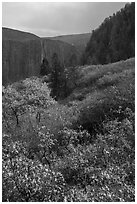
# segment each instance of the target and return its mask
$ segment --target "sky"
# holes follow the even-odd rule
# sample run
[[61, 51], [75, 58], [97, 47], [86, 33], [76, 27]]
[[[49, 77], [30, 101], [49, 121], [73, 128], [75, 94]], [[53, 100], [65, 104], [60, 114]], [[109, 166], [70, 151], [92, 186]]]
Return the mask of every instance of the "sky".
[[126, 3], [122, 2], [82, 2], [50, 2], [52, 3], [46, 2], [2, 2], [2, 26], [15, 29], [33, 33], [41, 37], [64, 35], [69, 34], [86, 33], [90, 32], [98, 27], [103, 21], [107, 17], [118, 11], [125, 6]]

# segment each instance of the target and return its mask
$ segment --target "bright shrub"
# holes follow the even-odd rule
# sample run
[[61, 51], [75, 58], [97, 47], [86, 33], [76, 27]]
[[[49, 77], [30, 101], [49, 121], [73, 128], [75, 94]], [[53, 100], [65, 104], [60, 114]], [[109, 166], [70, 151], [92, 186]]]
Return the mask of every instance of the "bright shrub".
[[[117, 202], [121, 201], [126, 202], [130, 202], [135, 200], [135, 125], [134, 102], [135, 98], [134, 71], [130, 69], [133, 63], [133, 59], [125, 62], [130, 66], [123, 71], [122, 62], [117, 64], [101, 66], [102, 70], [98, 67], [89, 67], [86, 73], [94, 71], [92, 75], [87, 76], [88, 80], [87, 84], [90, 85], [86, 89], [82, 87], [73, 93], [74, 101], [71, 101], [71, 96], [65, 100], [57, 102], [50, 97], [50, 91], [46, 83], [43, 83], [41, 78], [34, 77], [15, 83], [3, 88], [3, 160], [3, 196], [3, 201], [18, 202], [22, 201], [31, 202], [65, 202], [90, 202], [94, 201], [101, 202]], [[95, 78], [93, 83], [89, 80]]]

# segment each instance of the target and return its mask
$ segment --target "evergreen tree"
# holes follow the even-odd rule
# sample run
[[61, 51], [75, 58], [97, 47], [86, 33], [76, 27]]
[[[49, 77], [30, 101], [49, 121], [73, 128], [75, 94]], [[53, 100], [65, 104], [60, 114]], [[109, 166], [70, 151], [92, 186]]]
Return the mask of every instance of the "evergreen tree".
[[51, 93], [52, 97], [58, 98], [61, 97], [61, 93], [63, 88], [63, 83], [64, 85], [63, 81], [64, 73], [63, 67], [60, 62], [58, 58], [58, 56], [55, 52], [52, 57], [52, 64], [51, 79], [51, 89], [52, 89]]
[[40, 68], [41, 68], [40, 71], [40, 75], [45, 76], [43, 75], [48, 75], [50, 73], [50, 69], [48, 59], [47, 61], [46, 57], [44, 57]]
[[112, 16], [105, 19], [103, 23], [97, 29], [93, 31], [89, 42], [88, 43], [84, 53], [82, 57], [81, 62], [83, 64], [104, 64], [114, 62], [121, 60], [124, 60], [128, 58], [136, 56], [135, 55], [135, 3], [133, 2], [130, 4], [126, 4], [125, 7], [118, 12]]
[[76, 88], [77, 84], [76, 83], [78, 76], [77, 67], [76, 66], [72, 66], [67, 69], [65, 69], [65, 78], [66, 76], [65, 80], [66, 78], [65, 90], [65, 94], [66, 98], [71, 92], [72, 94], [72, 91]]
[[69, 62], [70, 66], [76, 66], [77, 64], [77, 57], [75, 53], [73, 53], [70, 57], [69, 61], [70, 63]]

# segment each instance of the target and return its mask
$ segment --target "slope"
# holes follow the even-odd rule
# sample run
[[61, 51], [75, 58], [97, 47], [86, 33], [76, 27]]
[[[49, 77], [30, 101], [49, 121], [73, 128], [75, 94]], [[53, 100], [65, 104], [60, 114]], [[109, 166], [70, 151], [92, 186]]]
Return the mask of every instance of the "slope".
[[[75, 82], [77, 85], [72, 94], [63, 102], [71, 105], [76, 104], [76, 105], [80, 112], [80, 114], [76, 123], [78, 126], [80, 125], [85, 128], [90, 132], [94, 131], [99, 128], [95, 126], [101, 125], [102, 121], [106, 116], [114, 119], [119, 116], [119, 118], [123, 117], [122, 113], [126, 108], [130, 108], [133, 112], [135, 108], [135, 60], [136, 59], [132, 58], [125, 61], [122, 61], [106, 65], [94, 65], [79, 67], [78, 72], [77, 80]], [[121, 112], [118, 113], [119, 108], [121, 108]]]
[[61, 63], [65, 65], [66, 66], [71, 66], [73, 62], [72, 62], [71, 58], [75, 58], [75, 63], [77, 64], [79, 63], [80, 55], [76, 48], [68, 43], [56, 40], [46, 39], [42, 39], [39, 37], [30, 33], [20, 31], [7, 28], [2, 28], [2, 83], [5, 84], [11, 83], [27, 77], [34, 76], [34, 75], [38, 76], [40, 72], [40, 66], [44, 57], [47, 57], [48, 61], [51, 66], [51, 59], [54, 53], [56, 52]]
[[135, 55], [135, 4], [133, 1], [132, 3], [124, 5], [126, 6], [112, 16], [109, 17], [105, 19], [101, 25], [95, 30], [93, 30], [90, 40], [87, 45], [82, 61], [83, 61], [83, 64], [105, 64], [115, 62], [121, 60], [125, 60], [128, 58], [134, 57]]
[[76, 46], [71, 45], [68, 43], [62, 41], [49, 39], [42, 39], [42, 43], [43, 55], [44, 56], [47, 58], [51, 66], [52, 62], [52, 57], [55, 52], [58, 56], [60, 62], [67, 67], [72, 65], [73, 61], [72, 63], [72, 57], [76, 56], [75, 57], [75, 63], [77, 64], [79, 63], [80, 55], [79, 51], [74, 47]]
[[13, 40], [20, 41], [35, 40], [40, 39], [39, 37], [31, 33], [21, 31], [8, 28], [3, 27], [2, 30], [2, 40]]
[[[2, 197], [3, 201], [18, 202], [78, 202], [135, 202], [135, 135], [134, 90], [134, 73], [135, 61], [133, 58], [125, 61], [102, 66], [89, 66], [79, 67], [80, 74], [78, 78], [79, 84], [78, 83], [79, 93], [82, 89], [85, 98], [81, 100], [75, 98], [72, 103], [64, 105], [59, 103], [49, 96], [50, 92], [46, 83], [43, 83], [41, 78], [33, 77], [10, 85], [2, 90], [3, 108], [3, 124], [3, 148], [3, 177], [2, 182], [3, 192]], [[88, 93], [83, 90], [86, 86]]]
[[76, 47], [77, 50], [81, 53], [83, 52], [87, 44], [87, 43], [89, 40], [91, 36], [91, 34], [89, 33], [86, 33], [82, 34], [77, 34], [69, 35], [65, 35], [53, 37], [49, 38], [53, 40], [58, 40], [69, 43], [70, 44]]

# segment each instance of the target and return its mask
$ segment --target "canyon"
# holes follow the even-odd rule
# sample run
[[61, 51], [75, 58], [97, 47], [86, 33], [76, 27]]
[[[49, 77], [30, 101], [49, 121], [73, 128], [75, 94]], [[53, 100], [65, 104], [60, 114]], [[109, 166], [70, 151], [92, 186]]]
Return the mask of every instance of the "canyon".
[[86, 34], [67, 36], [63, 36], [47, 38], [41, 38], [31, 33], [16, 30], [7, 28], [2, 28], [2, 84], [5, 85], [32, 76], [38, 76], [40, 72], [40, 68], [43, 58], [47, 58], [50, 66], [52, 65], [52, 57], [54, 53], [56, 53], [62, 65], [66, 67], [73, 65], [72, 58], [75, 58], [75, 64], [79, 64], [82, 52], [85, 48], [87, 41], [89, 40], [90, 34]]

